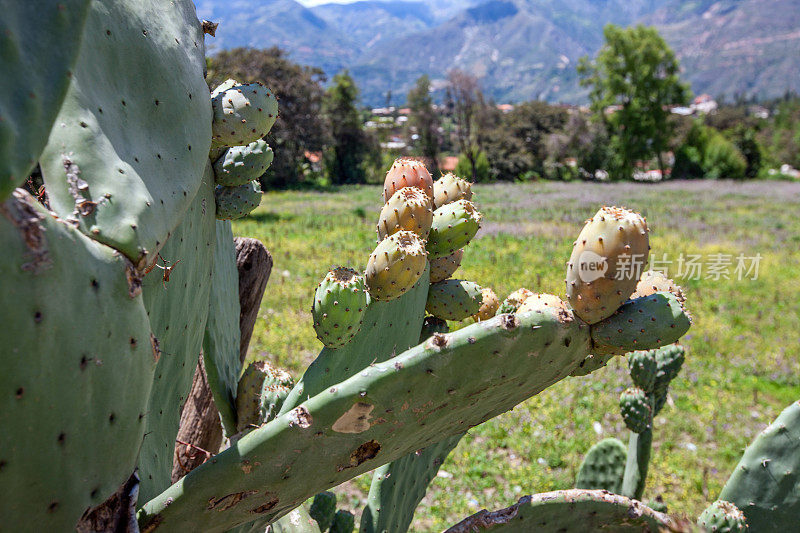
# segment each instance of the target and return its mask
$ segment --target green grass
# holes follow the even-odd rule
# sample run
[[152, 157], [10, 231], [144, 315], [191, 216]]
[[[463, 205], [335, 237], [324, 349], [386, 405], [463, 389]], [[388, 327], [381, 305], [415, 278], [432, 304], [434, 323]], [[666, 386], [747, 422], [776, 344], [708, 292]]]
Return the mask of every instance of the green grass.
[[[483, 230], [467, 249], [458, 276], [492, 287], [501, 298], [520, 287], [563, 295], [564, 264], [582, 224], [602, 204], [624, 205], [644, 213], [652, 230], [652, 253], [677, 259], [680, 254], [762, 254], [758, 280], [675, 279], [685, 287], [695, 324], [684, 340], [688, 360], [671, 389], [671, 400], [655, 421], [654, 451], [644, 500], [661, 495], [673, 513], [696, 517], [717, 495], [747, 443], [790, 402], [800, 398], [800, 275], [800, 184], [780, 182], [703, 182], [671, 182], [663, 185], [557, 183], [477, 186], [475, 200], [485, 215]], [[503, 415], [473, 429], [449, 457], [416, 514], [412, 531], [438, 531], [483, 507], [494, 508], [509, 505], [523, 494], [571, 487], [584, 452], [598, 439], [612, 435], [627, 441], [627, 434], [617, 409], [618, 395], [630, 383], [623, 361], [619, 358], [589, 377], [567, 379]], [[299, 376], [322, 347], [313, 334], [309, 310], [313, 290], [328, 268], [341, 263], [362, 270], [375, 243], [374, 227], [380, 206], [379, 187], [348, 187], [335, 192], [278, 192], [265, 194], [261, 207], [249, 218], [234, 224], [235, 234], [260, 238], [273, 254], [274, 268], [259, 315], [248, 357], [269, 359]], [[349, 508], [359, 511], [369, 486], [369, 476], [363, 476], [336, 489]]]

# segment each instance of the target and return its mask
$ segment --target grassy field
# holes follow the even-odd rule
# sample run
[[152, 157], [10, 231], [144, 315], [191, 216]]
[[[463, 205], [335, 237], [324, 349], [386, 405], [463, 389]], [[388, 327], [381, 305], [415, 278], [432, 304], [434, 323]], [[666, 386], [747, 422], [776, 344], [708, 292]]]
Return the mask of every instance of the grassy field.
[[[687, 289], [688, 303], [696, 322], [684, 340], [688, 357], [681, 375], [673, 382], [670, 401], [655, 421], [654, 448], [645, 500], [661, 495], [672, 513], [696, 516], [718, 493], [745, 446], [782, 408], [800, 396], [800, 183], [702, 181], [654, 185], [624, 184], [543, 183], [477, 186], [474, 200], [485, 216], [483, 228], [466, 252], [458, 276], [492, 287], [502, 298], [518, 287], [564, 295], [564, 264], [583, 222], [602, 205], [624, 205], [644, 213], [652, 230], [651, 243], [654, 256], [675, 261], [668, 273]], [[523, 494], [571, 487], [584, 453], [598, 439], [613, 435], [627, 442], [627, 432], [617, 410], [618, 395], [630, 382], [621, 357], [607, 367], [585, 378], [569, 378], [499, 417], [471, 430], [445, 463], [414, 518], [413, 531], [438, 531], [479, 509], [508, 506]], [[250, 348], [250, 358], [267, 358], [298, 376], [322, 348], [314, 335], [308, 310], [314, 289], [329, 267], [341, 264], [363, 269], [375, 242], [375, 225], [380, 205], [378, 186], [324, 192], [269, 192], [251, 218], [234, 223], [235, 234], [260, 238], [273, 253], [274, 268]], [[681, 255], [699, 254], [704, 268], [715, 261], [714, 253], [733, 256], [729, 279], [691, 279], [677, 277], [677, 262]], [[357, 513], [369, 488], [369, 476], [363, 476], [336, 489], [345, 505]], [[737, 255], [761, 256], [758, 279], [737, 280], [734, 272]]]

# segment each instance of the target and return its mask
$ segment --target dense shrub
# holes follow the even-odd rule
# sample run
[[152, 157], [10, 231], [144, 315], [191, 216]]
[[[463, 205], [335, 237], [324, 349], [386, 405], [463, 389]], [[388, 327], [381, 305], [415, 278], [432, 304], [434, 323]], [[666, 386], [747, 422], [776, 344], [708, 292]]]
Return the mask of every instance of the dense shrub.
[[674, 176], [683, 178], [734, 179], [744, 179], [747, 168], [747, 161], [735, 145], [724, 137], [720, 132], [705, 126], [701, 122], [695, 121], [689, 131], [685, 140], [675, 153]]

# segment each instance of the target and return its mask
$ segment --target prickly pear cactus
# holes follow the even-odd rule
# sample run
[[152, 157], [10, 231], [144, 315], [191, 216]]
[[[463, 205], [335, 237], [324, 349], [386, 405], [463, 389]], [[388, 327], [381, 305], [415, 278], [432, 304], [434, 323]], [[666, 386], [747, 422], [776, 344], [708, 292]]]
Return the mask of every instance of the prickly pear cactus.
[[244, 185], [261, 177], [271, 164], [274, 158], [274, 153], [264, 140], [259, 139], [245, 146], [234, 146], [224, 151], [214, 163], [215, 180], [217, 184], [230, 187], [234, 187]]
[[615, 438], [606, 438], [592, 446], [587, 453], [580, 467], [576, 480], [575, 487], [579, 489], [600, 490], [605, 490], [618, 495], [621, 491], [627, 455], [626, 447], [621, 441]]
[[368, 295], [363, 277], [351, 268], [339, 267], [330, 271], [316, 289], [311, 310], [314, 327], [318, 339], [326, 346], [332, 348], [341, 348], [348, 344], [358, 332], [361, 326], [369, 301]]
[[404, 187], [396, 192], [383, 207], [380, 214], [377, 229], [379, 241], [390, 235], [402, 230], [414, 232], [422, 239], [427, 239], [430, 230], [433, 216], [432, 204], [429, 196], [417, 187]]
[[368, 262], [365, 276], [370, 295], [374, 300], [389, 301], [398, 298], [414, 286], [427, 268], [427, 255], [423, 243], [415, 233], [408, 231], [401, 231], [382, 240], [370, 256]]
[[748, 530], [748, 526], [745, 516], [736, 506], [729, 502], [722, 500], [717, 500], [713, 504], [703, 511], [698, 520], [698, 524], [706, 533], [742, 533]]
[[641, 433], [650, 428], [653, 414], [651, 402], [645, 391], [637, 387], [629, 388], [622, 392], [619, 400], [620, 410], [623, 420], [630, 431], [637, 433]]
[[654, 387], [658, 370], [656, 359], [656, 350], [649, 350], [645, 351], [635, 351], [628, 354], [628, 367], [631, 378], [635, 385], [646, 392], [651, 393]]
[[355, 525], [355, 518], [353, 514], [347, 511], [341, 509], [336, 512], [332, 525], [329, 530], [329, 533], [353, 533]]
[[443, 206], [435, 210], [426, 248], [432, 258], [439, 257], [452, 254], [467, 245], [477, 233], [480, 228], [481, 214], [470, 201], [463, 199]]
[[335, 493], [328, 491], [324, 491], [315, 496], [312, 503], [309, 508], [309, 515], [318, 523], [320, 530], [327, 531], [332, 525], [336, 512], [336, 497]]
[[467, 200], [472, 200], [473, 193], [471, 187], [471, 183], [459, 177], [452, 173], [448, 173], [444, 175], [433, 184], [434, 196], [434, 207], [438, 208], [442, 206], [462, 199]]
[[482, 302], [482, 288], [474, 282], [451, 279], [432, 284], [429, 290], [426, 307], [426, 311], [436, 317], [447, 320], [463, 320], [479, 312]]

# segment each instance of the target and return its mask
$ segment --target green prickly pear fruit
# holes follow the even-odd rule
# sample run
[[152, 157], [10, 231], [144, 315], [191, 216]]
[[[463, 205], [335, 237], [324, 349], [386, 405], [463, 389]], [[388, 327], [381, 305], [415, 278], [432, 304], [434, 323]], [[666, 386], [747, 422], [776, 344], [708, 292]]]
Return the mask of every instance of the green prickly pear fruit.
[[320, 531], [325, 531], [330, 528], [334, 521], [336, 510], [336, 494], [330, 491], [326, 491], [320, 493], [315, 496], [309, 510], [309, 515], [318, 523]]
[[444, 175], [433, 184], [434, 198], [434, 205], [436, 209], [442, 206], [462, 199], [467, 200], [471, 200], [473, 195], [471, 188], [471, 183], [459, 177], [452, 173], [448, 173]]
[[415, 233], [408, 231], [400, 231], [382, 240], [370, 256], [366, 271], [366, 283], [372, 298], [381, 301], [389, 301], [399, 297], [410, 289], [419, 279], [427, 266], [427, 254], [422, 240]]
[[518, 309], [527, 298], [534, 295], [533, 292], [525, 288], [519, 288], [508, 296], [501, 304], [496, 314], [511, 313], [516, 313]]
[[685, 301], [685, 297], [682, 288], [676, 284], [662, 273], [657, 271], [650, 270], [643, 273], [636, 287], [635, 292], [631, 295], [630, 299], [635, 299], [643, 296], [647, 296], [659, 292], [669, 292], [675, 295], [681, 302]]
[[588, 220], [575, 242], [567, 268], [566, 285], [567, 298], [576, 315], [591, 325], [612, 315], [633, 293], [639, 281], [640, 275], [647, 262], [649, 253], [649, 230], [643, 217], [633, 211], [616, 207], [602, 207], [594, 217]]
[[213, 166], [216, 184], [226, 186], [239, 186], [261, 177], [273, 161], [274, 153], [264, 140], [259, 139], [247, 145], [231, 147], [224, 151], [216, 160]]
[[[267, 422], [270, 416], [274, 417], [280, 407], [275, 410], [271, 403], [282, 403], [280, 396], [285, 397], [293, 385], [293, 381], [290, 375], [284, 371], [276, 368], [265, 361], [258, 361], [251, 364], [246, 368], [239, 381], [237, 388], [236, 404], [237, 416], [237, 430], [241, 432], [247, 429], [259, 426]], [[265, 390], [272, 396], [268, 399], [264, 397]]]
[[368, 303], [368, 299], [364, 279], [354, 269], [339, 267], [330, 270], [317, 288], [314, 297], [312, 307], [313, 326], [318, 339], [326, 346], [330, 348], [340, 348], [346, 345], [359, 332]]
[[430, 231], [433, 215], [432, 205], [429, 197], [418, 187], [404, 187], [396, 192], [383, 207], [380, 214], [377, 230], [379, 240], [402, 230], [412, 231], [422, 239], [426, 239]]
[[271, 90], [259, 83], [236, 84], [229, 79], [212, 93], [213, 120], [212, 125], [212, 148], [228, 146], [230, 147], [246, 145], [263, 137], [268, 133], [278, 116], [278, 101]]
[[464, 250], [460, 249], [451, 254], [435, 258], [430, 260], [430, 281], [433, 283], [450, 278], [459, 267], [462, 261]]
[[355, 518], [353, 514], [344, 510], [338, 510], [335, 515], [331, 526], [328, 533], [353, 533], [355, 526]]
[[436, 333], [449, 333], [449, 328], [446, 321], [433, 316], [426, 316], [423, 322], [422, 330], [420, 334], [419, 343], [422, 343], [428, 339]]
[[732, 503], [722, 500], [717, 500], [713, 504], [703, 511], [698, 520], [698, 525], [709, 533], [738, 533], [748, 531], [748, 526], [744, 514]]
[[472, 317], [476, 321], [480, 321], [487, 320], [494, 317], [500, 305], [500, 301], [496, 294], [491, 288], [486, 287], [482, 289], [482, 300], [481, 305], [477, 313]]
[[235, 220], [244, 217], [256, 208], [260, 204], [262, 195], [260, 184], [255, 180], [236, 187], [216, 186], [215, 190], [216, 218], [220, 220]]
[[467, 281], [450, 279], [432, 284], [429, 290], [426, 306], [426, 311], [436, 317], [447, 320], [463, 320], [479, 312], [482, 302], [482, 288], [475, 283]]
[[657, 369], [654, 388], [654, 415], [657, 415], [662, 409], [666, 402], [670, 383], [678, 374], [685, 359], [685, 349], [682, 345], [673, 344], [661, 348], [655, 351], [655, 358]]
[[451, 254], [467, 245], [472, 239], [480, 228], [481, 214], [470, 201], [462, 199], [439, 208], [434, 211], [432, 224], [427, 244], [427, 249], [433, 258]]
[[433, 181], [427, 169], [423, 163], [414, 159], [404, 158], [398, 158], [392, 166], [385, 177], [383, 198], [385, 203], [388, 203], [392, 196], [399, 190], [405, 187], [416, 187], [422, 190], [430, 199], [432, 206], [434, 201], [433, 186]]
[[294, 386], [294, 381], [292, 377], [288, 372], [271, 366], [264, 380], [261, 393], [260, 410], [261, 423], [267, 423], [276, 417], [282, 407], [284, 402]]
[[538, 311], [542, 310], [545, 308], [553, 308], [557, 310], [568, 310], [565, 302], [555, 295], [543, 293], [533, 293], [525, 298], [525, 299], [515, 312], [519, 314], [527, 312]]
[[642, 433], [650, 427], [652, 419], [653, 411], [650, 400], [644, 390], [637, 387], [633, 387], [622, 392], [619, 402], [622, 418], [629, 430], [635, 433]]
[[633, 383], [638, 387], [647, 392], [652, 392], [655, 384], [657, 369], [655, 350], [650, 350], [646, 351], [636, 351], [628, 353], [628, 364], [629, 370]]

